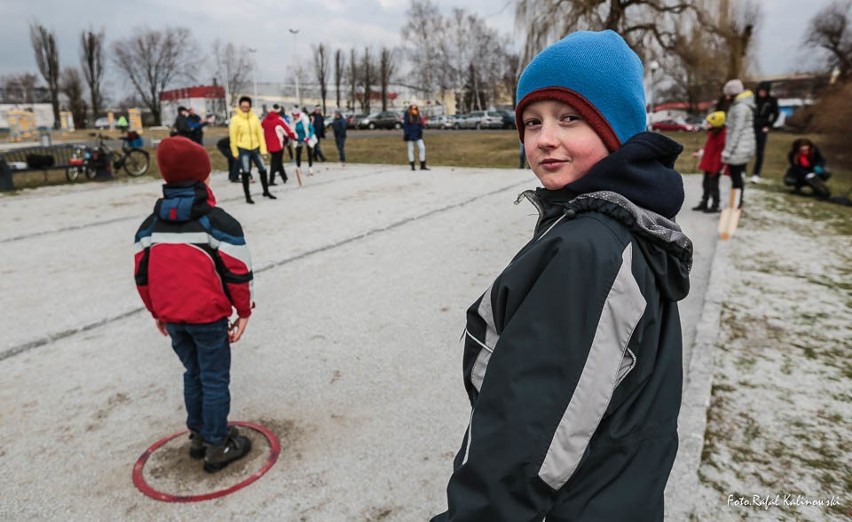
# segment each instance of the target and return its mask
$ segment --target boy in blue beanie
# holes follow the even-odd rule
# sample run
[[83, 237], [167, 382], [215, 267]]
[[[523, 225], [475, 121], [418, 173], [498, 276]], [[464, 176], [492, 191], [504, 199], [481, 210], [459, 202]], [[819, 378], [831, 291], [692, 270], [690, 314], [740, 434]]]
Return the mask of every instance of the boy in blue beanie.
[[447, 489], [448, 509], [433, 521], [624, 521], [663, 520], [665, 485], [677, 451], [677, 423], [682, 387], [682, 342], [677, 302], [688, 294], [693, 245], [673, 221], [683, 202], [682, 179], [672, 166], [683, 147], [660, 134], [646, 133], [641, 61], [617, 33], [607, 31], [574, 33], [541, 52], [528, 64], [519, 81], [516, 110], [519, 134], [533, 171], [543, 187], [522, 193], [539, 209], [539, 219], [532, 238], [467, 311], [463, 364], [464, 380], [472, 411]]

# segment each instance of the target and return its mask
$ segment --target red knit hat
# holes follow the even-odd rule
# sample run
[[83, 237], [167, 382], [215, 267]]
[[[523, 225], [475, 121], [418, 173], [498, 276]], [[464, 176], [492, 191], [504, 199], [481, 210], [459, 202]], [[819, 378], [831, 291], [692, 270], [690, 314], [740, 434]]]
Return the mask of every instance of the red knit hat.
[[162, 178], [169, 184], [177, 184], [202, 181], [206, 180], [211, 171], [210, 159], [206, 149], [186, 137], [174, 136], [163, 139], [157, 146], [157, 160]]

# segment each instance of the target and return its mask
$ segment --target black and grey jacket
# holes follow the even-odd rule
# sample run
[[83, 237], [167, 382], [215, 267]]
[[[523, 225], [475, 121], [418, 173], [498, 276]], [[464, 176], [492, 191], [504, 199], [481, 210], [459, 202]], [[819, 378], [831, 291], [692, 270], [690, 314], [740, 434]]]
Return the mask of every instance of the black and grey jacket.
[[540, 189], [523, 193], [541, 212], [533, 237], [467, 312], [463, 362], [464, 381], [473, 411], [448, 486], [448, 510], [432, 520], [473, 521], [638, 521], [663, 519], [663, 491], [677, 451], [677, 423], [682, 387], [682, 341], [677, 301], [687, 296], [693, 246], [672, 219], [683, 203], [682, 180], [672, 166], [682, 147], [663, 136], [642, 132], [599, 163], [582, 179], [557, 192]]

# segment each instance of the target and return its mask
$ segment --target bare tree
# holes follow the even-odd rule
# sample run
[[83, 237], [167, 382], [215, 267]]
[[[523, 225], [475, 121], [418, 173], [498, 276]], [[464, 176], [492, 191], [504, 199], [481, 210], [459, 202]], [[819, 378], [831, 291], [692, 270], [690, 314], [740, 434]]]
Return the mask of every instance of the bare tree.
[[810, 19], [804, 43], [810, 47], [824, 49], [828, 54], [828, 66], [832, 69], [837, 68], [838, 79], [844, 82], [850, 79], [852, 75], [852, 26], [852, 0], [841, 1], [836, 0], [824, 8]]
[[358, 61], [356, 55], [356, 51], [353, 47], [350, 51], [350, 55], [348, 75], [350, 91], [350, 102], [351, 108], [354, 112], [356, 109], [356, 101], [357, 87], [359, 82], [360, 70], [358, 66]]
[[71, 112], [75, 128], [86, 128], [86, 120], [87, 104], [84, 98], [84, 84], [83, 77], [77, 68], [67, 67], [62, 70], [60, 81], [60, 90], [68, 100], [68, 110]]
[[247, 46], [238, 47], [231, 42], [225, 43], [216, 38], [212, 45], [212, 57], [214, 61], [216, 77], [222, 81], [228, 97], [226, 101], [228, 108], [234, 106], [237, 96], [247, 88], [254, 64]]
[[719, 36], [724, 42], [728, 59], [725, 74], [725, 79], [741, 78], [745, 71], [746, 58], [751, 44], [754, 33], [761, 17], [761, 11], [759, 5], [752, 0], [734, 0], [734, 4], [729, 0], [707, 1], [712, 7], [708, 10], [700, 8], [697, 12], [699, 21], [704, 28]]
[[553, 41], [577, 30], [598, 30], [611, 29], [621, 34], [632, 48], [642, 56], [645, 48], [639, 44], [649, 38], [665, 49], [670, 49], [675, 39], [675, 28], [680, 21], [679, 17], [693, 9], [694, 0], [519, 0], [516, 9], [516, 23], [518, 28], [527, 31], [522, 62], [527, 63], [536, 53]]
[[388, 87], [395, 71], [396, 65], [395, 55], [394, 51], [383, 46], [380, 52], [379, 67], [379, 75], [382, 106], [383, 111], [387, 110]]
[[688, 101], [690, 112], [696, 112], [700, 102], [718, 97], [720, 92], [720, 86], [727, 74], [729, 48], [726, 41], [698, 24], [693, 24], [689, 32], [684, 30], [677, 38], [671, 54], [657, 58], [663, 65], [662, 69], [670, 72], [666, 76], [671, 80], [670, 87], [660, 94]]
[[47, 84], [54, 116], [54, 128], [59, 129], [61, 124], [59, 110], [59, 77], [60, 73], [59, 56], [54, 33], [48, 30], [43, 26], [35, 22], [30, 25], [30, 37], [38, 68]]
[[80, 38], [80, 57], [82, 73], [89, 88], [89, 99], [92, 112], [92, 120], [96, 119], [102, 108], [104, 101], [102, 91], [102, 87], [105, 68], [104, 50], [105, 40], [105, 33], [103, 29], [96, 33], [91, 28], [87, 31], [82, 31]]
[[336, 49], [334, 57], [334, 79], [336, 90], [336, 107], [341, 109], [341, 87], [345, 65], [342, 50]]
[[324, 115], [326, 112], [326, 107], [329, 67], [329, 60], [328, 51], [324, 44], [321, 43], [313, 48], [314, 62], [314, 71], [320, 87], [320, 94], [322, 102], [322, 111]]
[[0, 82], [3, 87], [2, 101], [6, 103], [19, 104], [32, 104], [37, 102], [38, 96], [38, 87], [37, 89], [38, 77], [30, 72], [17, 75], [4, 76]]
[[372, 94], [372, 83], [374, 80], [374, 70], [375, 68], [372, 53], [369, 47], [365, 47], [362, 63], [362, 76], [364, 89], [362, 103], [362, 108], [365, 113], [370, 113], [370, 105]]
[[112, 43], [116, 64], [131, 82], [143, 102], [151, 111], [156, 125], [161, 125], [161, 113], [160, 94], [179, 77], [192, 78], [197, 67], [198, 47], [187, 28], [167, 27], [162, 30], [153, 30], [146, 28], [135, 28], [129, 37]]
[[403, 41], [406, 47], [408, 57], [413, 66], [411, 78], [419, 88], [423, 90], [428, 98], [435, 89], [436, 85], [436, 72], [440, 71], [443, 66], [440, 57], [440, 46], [444, 24], [444, 20], [436, 4], [429, 0], [412, 0], [407, 14], [407, 23], [402, 29]]

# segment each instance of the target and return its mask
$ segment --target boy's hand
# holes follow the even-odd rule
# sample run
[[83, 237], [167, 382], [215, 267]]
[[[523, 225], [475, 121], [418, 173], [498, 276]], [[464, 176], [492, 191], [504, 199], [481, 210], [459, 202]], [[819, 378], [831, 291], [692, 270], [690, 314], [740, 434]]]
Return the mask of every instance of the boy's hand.
[[168, 333], [166, 329], [165, 324], [161, 320], [155, 319], [155, 323], [156, 327], [160, 333], [164, 336], [168, 336]]
[[229, 326], [229, 340], [232, 344], [238, 342], [246, 328], [248, 323], [248, 317], [240, 317], [234, 322]]

